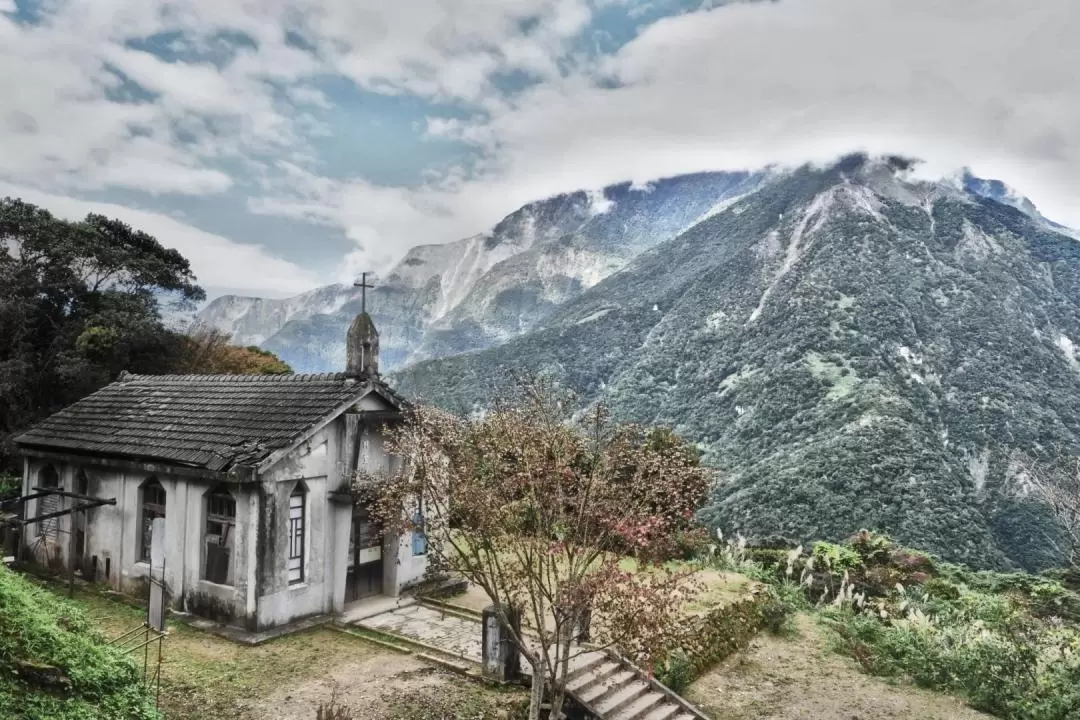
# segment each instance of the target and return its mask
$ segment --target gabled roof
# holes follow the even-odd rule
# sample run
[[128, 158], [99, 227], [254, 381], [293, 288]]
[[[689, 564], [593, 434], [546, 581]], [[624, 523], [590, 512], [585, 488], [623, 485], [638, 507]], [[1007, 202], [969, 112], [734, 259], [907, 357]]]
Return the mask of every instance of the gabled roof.
[[14, 440], [21, 447], [167, 462], [214, 471], [226, 470], [238, 463], [253, 465], [302, 439], [304, 435], [345, 410], [362, 397], [372, 393], [381, 396], [393, 410], [400, 410], [405, 402], [380, 380], [359, 378], [342, 373], [267, 375], [124, 375], [120, 379], [42, 421]]

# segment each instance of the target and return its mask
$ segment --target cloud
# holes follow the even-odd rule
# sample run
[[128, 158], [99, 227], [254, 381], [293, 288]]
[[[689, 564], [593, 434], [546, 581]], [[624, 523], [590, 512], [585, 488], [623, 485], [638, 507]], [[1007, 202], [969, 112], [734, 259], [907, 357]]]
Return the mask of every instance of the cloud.
[[[526, 202], [575, 188], [596, 188], [626, 179], [638, 182], [688, 172], [828, 160], [855, 150], [904, 153], [922, 158], [941, 176], [968, 165], [979, 175], [1004, 179], [1034, 200], [1047, 217], [1080, 227], [1080, 68], [1080, 5], [1073, 0], [1043, 0], [1034, 4], [1003, 0], [951, 3], [934, 0], [785, 0], [729, 4], [659, 20], [610, 57], [552, 76], [514, 97], [488, 97], [485, 114], [464, 120], [430, 119], [429, 133], [474, 144], [486, 159], [480, 174], [457, 182], [437, 181], [418, 188], [394, 191], [357, 184], [337, 184], [326, 197], [325, 217], [361, 232], [365, 249], [398, 251], [413, 243], [448, 240], [481, 231]], [[395, 200], [368, 214], [389, 195]]]
[[[113, 0], [108, 3], [49, 3], [39, 24], [22, 24], [0, 13], [0, 96], [19, 99], [0, 110], [0, 181], [61, 197], [114, 187], [157, 195], [258, 192], [235, 211], [276, 214], [340, 228], [358, 244], [344, 267], [382, 267], [416, 244], [447, 241], [481, 232], [519, 205], [560, 192], [629, 180], [638, 184], [684, 172], [821, 161], [855, 150], [917, 155], [945, 175], [965, 164], [981, 175], [1002, 178], [1033, 199], [1047, 217], [1080, 227], [1080, 43], [1080, 5], [1074, 0], [968, 0], [778, 0], [774, 2], [701, 2], [696, 11], [661, 18], [608, 57], [589, 52], [612, 12], [651, 19], [656, 8], [614, 0], [416, 0], [404, 4], [363, 0], [268, 0], [254, 4], [210, 0]], [[387, 187], [376, 177], [321, 177], [317, 138], [326, 135], [336, 98], [320, 89], [322, 79], [347, 79], [363, 90], [422, 97], [431, 111], [425, 126], [431, 139], [462, 143], [475, 151], [459, 167], [434, 168], [413, 186]]]
[[738, 4], [661, 20], [604, 62], [598, 78], [571, 77], [536, 87], [485, 126], [489, 147], [498, 147], [504, 175], [532, 187], [530, 194], [545, 195], [573, 178], [586, 187], [627, 179], [641, 180], [696, 170], [825, 159], [857, 149], [915, 154], [943, 167], [969, 165], [985, 175], [1002, 176], [1039, 200], [1049, 214], [1080, 225], [1080, 102], [1080, 45], [1068, 39], [1080, 32], [1080, 7], [1070, 0], [1047, 0], [1031, 6], [1000, 0], [946, 4], [931, 0], [789, 0], [773, 3]]
[[257, 245], [236, 243], [224, 237], [203, 231], [169, 216], [109, 203], [91, 202], [0, 183], [0, 196], [18, 197], [47, 209], [56, 215], [68, 219], [80, 219], [89, 213], [98, 213], [121, 220], [156, 237], [163, 245], [179, 250], [190, 262], [201, 286], [210, 288], [222, 287], [255, 293], [299, 293], [326, 283], [310, 271], [276, 257]]

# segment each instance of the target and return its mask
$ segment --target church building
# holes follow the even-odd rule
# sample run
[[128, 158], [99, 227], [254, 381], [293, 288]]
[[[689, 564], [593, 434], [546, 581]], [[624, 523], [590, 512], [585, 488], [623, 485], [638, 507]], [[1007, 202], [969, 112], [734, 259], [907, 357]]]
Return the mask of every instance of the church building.
[[[417, 532], [404, 537], [381, 538], [362, 504], [354, 504], [349, 486], [358, 472], [378, 474], [391, 470], [398, 461], [385, 450], [387, 431], [402, 420], [407, 405], [378, 375], [378, 332], [365, 308], [347, 331], [347, 371], [333, 374], [121, 376], [117, 381], [44, 420], [15, 440], [24, 458], [23, 496], [41, 495], [34, 488], [60, 488], [75, 495], [115, 500], [115, 504], [62, 515], [24, 527], [23, 554], [45, 564], [79, 570], [86, 577], [121, 591], [141, 593], [147, 585], [153, 520], [164, 517], [165, 549], [164, 575], [168, 602], [174, 608], [258, 633], [311, 616], [342, 612], [347, 603], [373, 595], [396, 595], [422, 579], [427, 569], [427, 539]], [[54, 494], [26, 500], [25, 518], [56, 514], [77, 499]]]

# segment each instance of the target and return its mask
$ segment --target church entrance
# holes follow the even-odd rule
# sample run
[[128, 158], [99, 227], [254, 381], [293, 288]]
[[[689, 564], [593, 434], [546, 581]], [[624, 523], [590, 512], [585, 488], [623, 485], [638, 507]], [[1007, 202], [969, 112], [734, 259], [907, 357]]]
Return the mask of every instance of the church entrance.
[[354, 508], [351, 525], [346, 581], [346, 603], [383, 593], [383, 570], [382, 549], [377, 528], [367, 509], [363, 506]]

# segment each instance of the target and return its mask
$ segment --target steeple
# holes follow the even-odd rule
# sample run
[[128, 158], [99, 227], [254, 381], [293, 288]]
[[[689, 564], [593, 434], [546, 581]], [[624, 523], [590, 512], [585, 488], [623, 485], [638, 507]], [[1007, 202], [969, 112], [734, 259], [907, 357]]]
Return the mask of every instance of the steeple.
[[379, 335], [372, 319], [366, 309], [366, 290], [375, 287], [367, 282], [367, 274], [365, 271], [360, 282], [354, 283], [355, 287], [360, 287], [362, 291], [362, 298], [361, 311], [351, 324], [347, 336], [347, 365], [346, 372], [351, 376], [375, 377], [379, 375], [378, 365]]

